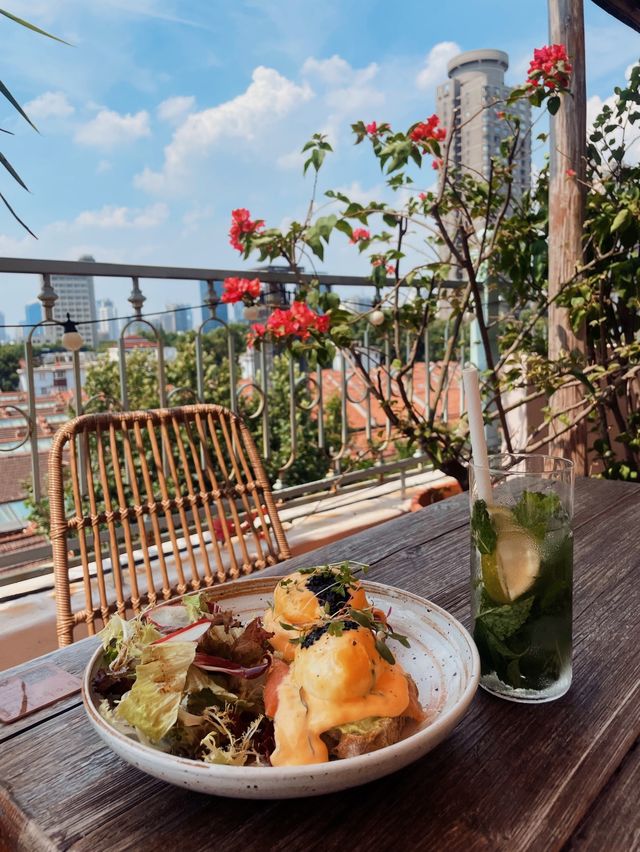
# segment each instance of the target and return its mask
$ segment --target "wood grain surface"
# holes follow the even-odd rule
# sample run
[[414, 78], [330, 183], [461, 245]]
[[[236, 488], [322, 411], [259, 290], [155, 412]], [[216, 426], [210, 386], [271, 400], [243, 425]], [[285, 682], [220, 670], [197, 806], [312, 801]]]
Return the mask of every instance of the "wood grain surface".
[[[359, 788], [319, 798], [270, 803], [209, 797], [166, 785], [121, 762], [93, 733], [77, 700], [68, 700], [0, 731], [0, 833], [6, 849], [49, 850], [289, 850], [340, 849], [501, 850], [606, 849], [615, 852], [639, 848], [640, 720], [640, 663], [637, 616], [640, 609], [639, 486], [581, 479], [576, 483], [574, 631], [574, 684], [567, 695], [555, 702], [538, 706], [512, 704], [479, 691], [468, 714], [443, 745], [397, 774]], [[469, 625], [467, 497], [462, 495], [276, 566], [268, 573], [283, 573], [298, 566], [346, 558], [371, 562], [369, 577], [426, 596]], [[86, 640], [46, 657], [75, 674], [82, 672], [95, 644]]]

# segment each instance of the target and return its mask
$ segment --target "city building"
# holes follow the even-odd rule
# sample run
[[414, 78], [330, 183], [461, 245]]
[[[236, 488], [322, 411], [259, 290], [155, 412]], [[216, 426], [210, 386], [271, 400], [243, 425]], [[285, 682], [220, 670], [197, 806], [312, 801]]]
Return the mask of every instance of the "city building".
[[[53, 353], [46, 353], [39, 357], [38, 362], [33, 369], [35, 397], [44, 397], [75, 390], [75, 380], [73, 358], [71, 352], [57, 352]], [[96, 354], [84, 351], [79, 353], [80, 357], [80, 382], [82, 388], [85, 384], [87, 371], [96, 360]], [[19, 379], [19, 391], [28, 392], [28, 377], [25, 363], [21, 364], [17, 371]]]
[[[214, 292], [218, 302], [216, 309], [216, 316], [225, 323], [236, 321], [235, 312], [235, 306], [233, 305], [220, 302], [223, 290], [223, 284], [222, 280], [214, 280]], [[199, 281], [199, 297], [201, 306], [201, 322], [205, 322], [210, 316], [209, 307], [205, 304], [208, 297], [208, 285], [206, 281]], [[210, 330], [213, 330], [217, 325], [211, 324]]]
[[[458, 167], [464, 167], [473, 173], [488, 176], [491, 157], [499, 154], [501, 141], [512, 133], [509, 124], [501, 115], [512, 88], [505, 85], [504, 76], [509, 64], [508, 54], [500, 50], [480, 49], [462, 53], [450, 60], [447, 68], [449, 81], [439, 86], [436, 93], [437, 112], [443, 126], [448, 130], [455, 126], [461, 126], [450, 149], [449, 162]], [[516, 158], [513, 179], [513, 195], [517, 198], [530, 187], [531, 173], [531, 109], [528, 101], [519, 101], [509, 107], [509, 111], [517, 113], [521, 120], [520, 146]]]
[[5, 314], [0, 311], [0, 343], [4, 343], [7, 339], [7, 332], [4, 327], [5, 321]]
[[96, 302], [98, 325], [98, 334], [100, 339], [105, 340], [117, 340], [119, 336], [119, 323], [117, 319], [117, 312], [113, 301], [109, 299], [103, 299]]
[[[93, 275], [68, 275], [52, 274], [51, 283], [58, 297], [53, 310], [54, 319], [64, 323], [68, 313], [73, 321], [80, 323], [93, 323], [89, 325], [79, 325], [78, 329], [88, 346], [96, 347], [98, 340], [98, 327], [96, 323], [96, 306]], [[46, 328], [44, 337], [50, 342], [57, 342], [61, 340], [63, 332], [62, 326]], [[79, 261], [94, 263], [95, 259], [90, 256], [82, 256]]]
[[184, 304], [176, 303], [165, 304], [165, 310], [169, 312], [160, 317], [160, 324], [167, 333], [184, 332], [191, 330], [192, 326], [192, 315], [190, 307]]
[[[43, 315], [42, 303], [38, 300], [25, 305], [24, 337], [28, 336], [32, 328], [42, 321]], [[43, 336], [43, 328], [37, 328], [32, 335], [33, 341], [41, 340]]]

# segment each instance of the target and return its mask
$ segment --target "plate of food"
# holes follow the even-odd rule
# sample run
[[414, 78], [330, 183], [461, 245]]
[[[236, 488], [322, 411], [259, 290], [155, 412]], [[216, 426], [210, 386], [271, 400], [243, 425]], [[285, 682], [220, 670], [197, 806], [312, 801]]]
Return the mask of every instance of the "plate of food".
[[284, 577], [254, 577], [201, 591], [155, 606], [128, 622], [114, 615], [101, 634], [102, 642], [85, 671], [82, 696], [89, 720], [106, 745], [127, 762], [157, 778], [199, 792], [237, 798], [276, 799], [316, 795], [342, 790], [388, 775], [423, 756], [448, 736], [470, 705], [479, 683], [480, 666], [476, 648], [466, 629], [445, 610], [412, 593], [358, 578], [365, 566], [347, 562], [306, 568]]

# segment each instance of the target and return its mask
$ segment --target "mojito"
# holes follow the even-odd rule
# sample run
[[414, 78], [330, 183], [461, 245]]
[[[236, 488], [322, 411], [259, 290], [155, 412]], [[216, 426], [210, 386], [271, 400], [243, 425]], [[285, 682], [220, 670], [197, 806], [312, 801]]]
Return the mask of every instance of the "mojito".
[[535, 702], [556, 699], [568, 691], [571, 681], [573, 536], [571, 527], [573, 479], [569, 461], [541, 456], [525, 456], [516, 461], [513, 456], [491, 457], [493, 484], [490, 503], [479, 498], [472, 485], [471, 522], [472, 555], [471, 564], [473, 629], [482, 664], [482, 685], [489, 691], [513, 700]]

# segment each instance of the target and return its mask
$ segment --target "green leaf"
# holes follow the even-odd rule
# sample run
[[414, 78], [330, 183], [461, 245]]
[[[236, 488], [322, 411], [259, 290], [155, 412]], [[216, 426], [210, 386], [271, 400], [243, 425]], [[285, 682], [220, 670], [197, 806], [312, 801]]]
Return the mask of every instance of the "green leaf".
[[631, 217], [631, 212], [627, 207], [618, 212], [610, 228], [610, 232], [613, 233], [618, 230], [625, 228], [630, 224], [632, 216]]
[[12, 176], [25, 190], [29, 191], [27, 186], [6, 158], [1, 152], [0, 155], [0, 162], [5, 168]]
[[555, 115], [558, 111], [562, 102], [558, 96], [554, 96], [549, 98], [547, 102], [547, 106], [548, 110], [551, 115]]
[[510, 605], [495, 606], [483, 592], [483, 600], [478, 617], [487, 628], [500, 640], [506, 639], [512, 635], [526, 622], [534, 602], [534, 595], [520, 599]]
[[37, 240], [37, 237], [20, 217], [18, 216], [2, 193], [0, 193], [0, 198], [12, 215], [27, 232]]
[[4, 84], [0, 80], [0, 94], [4, 95], [4, 96], [33, 128], [37, 132], [39, 132], [36, 126], [29, 118], [22, 108]]
[[0, 9], [0, 14], [24, 27], [25, 27], [37, 33], [68, 46], [73, 46], [64, 40], [45, 31], [33, 24], [12, 14], [4, 9]]
[[472, 538], [476, 547], [481, 554], [490, 554], [495, 550], [497, 542], [497, 534], [490, 515], [488, 511], [486, 502], [481, 499], [475, 501], [472, 512], [471, 521], [471, 528]]
[[519, 525], [530, 532], [536, 538], [542, 541], [553, 519], [563, 518], [564, 512], [560, 498], [557, 493], [546, 493], [524, 490], [518, 502], [513, 509], [513, 514]]

